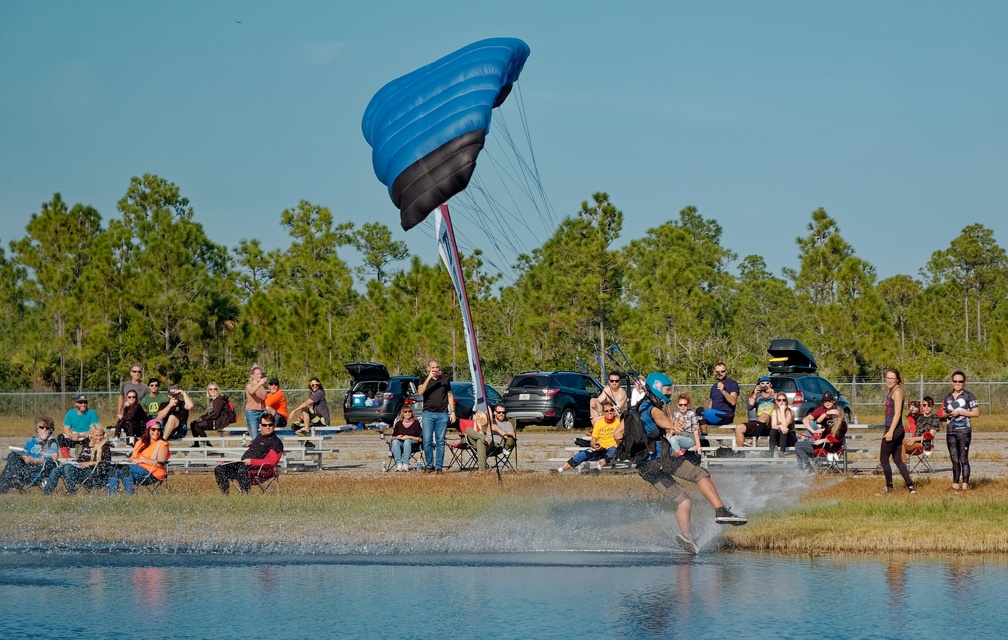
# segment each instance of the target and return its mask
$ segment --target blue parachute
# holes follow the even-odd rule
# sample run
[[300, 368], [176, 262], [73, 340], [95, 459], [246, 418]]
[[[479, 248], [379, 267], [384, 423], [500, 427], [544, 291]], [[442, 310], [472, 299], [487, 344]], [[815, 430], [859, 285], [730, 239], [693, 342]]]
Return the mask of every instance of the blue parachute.
[[362, 125], [364, 137], [371, 146], [373, 166], [378, 179], [388, 187], [391, 200], [400, 209], [402, 229], [407, 230], [423, 221], [429, 213], [468, 185], [490, 126], [491, 111], [506, 99], [530, 52], [527, 44], [516, 38], [494, 38], [476, 42], [387, 84], [376, 93], [365, 110]]

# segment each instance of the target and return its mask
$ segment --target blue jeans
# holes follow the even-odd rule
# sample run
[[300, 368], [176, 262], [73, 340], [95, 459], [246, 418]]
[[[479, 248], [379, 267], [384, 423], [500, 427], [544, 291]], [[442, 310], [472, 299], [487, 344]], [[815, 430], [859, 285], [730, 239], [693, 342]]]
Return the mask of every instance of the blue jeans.
[[449, 412], [433, 412], [423, 411], [421, 419], [424, 455], [427, 468], [441, 470], [443, 466], [445, 441], [449, 418]]
[[245, 410], [245, 419], [252, 439], [256, 438], [259, 434], [259, 423], [261, 418], [265, 412], [264, 410]]
[[110, 474], [108, 481], [108, 487], [110, 495], [114, 495], [117, 492], [120, 479], [126, 494], [131, 495], [134, 493], [134, 484], [140, 486], [156, 482], [156, 480], [147, 469], [138, 464], [128, 464], [126, 469], [121, 468], [116, 472]]
[[391, 452], [396, 464], [408, 464], [412, 452], [413, 440], [408, 439], [402, 440], [396, 439], [391, 441]]

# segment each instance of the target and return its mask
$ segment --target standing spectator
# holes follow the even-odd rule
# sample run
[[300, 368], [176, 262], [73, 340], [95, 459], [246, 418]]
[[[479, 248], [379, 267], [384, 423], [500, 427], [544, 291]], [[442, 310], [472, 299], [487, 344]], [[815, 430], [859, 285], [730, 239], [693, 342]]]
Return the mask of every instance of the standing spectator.
[[745, 438], [751, 437], [755, 439], [769, 434], [769, 428], [770, 416], [774, 409], [775, 403], [775, 394], [771, 384], [771, 379], [767, 376], [763, 376], [748, 397], [747, 406], [748, 411], [755, 413], [755, 419], [735, 425], [735, 442], [738, 448], [745, 446]]
[[129, 392], [133, 391], [138, 399], [142, 398], [147, 393], [147, 388], [142, 382], [142, 368], [140, 364], [133, 364], [130, 368], [130, 380], [121, 382], [120, 391], [117, 401], [116, 421], [123, 419], [123, 411], [126, 404], [126, 399]]
[[52, 468], [55, 468], [58, 455], [57, 441], [53, 437], [54, 423], [51, 418], [43, 416], [36, 418], [36, 434], [25, 443], [23, 453], [19, 454], [12, 451], [7, 458], [7, 464], [0, 476], [0, 494], [6, 493], [13, 488], [18, 489], [48, 476]]
[[85, 395], [81, 394], [75, 398], [75, 408], [69, 410], [65, 415], [63, 423], [63, 432], [60, 438], [59, 447], [70, 446], [88, 439], [88, 434], [92, 426], [100, 425], [98, 414], [88, 406], [88, 400]]
[[449, 380], [443, 373], [438, 362], [431, 359], [428, 365], [428, 374], [417, 390], [424, 398], [424, 408], [421, 421], [426, 472], [442, 473], [445, 439], [448, 424], [455, 421], [454, 402]]
[[886, 482], [883, 493], [887, 493], [893, 491], [892, 476], [892, 470], [889, 462], [890, 458], [896, 465], [910, 493], [916, 493], [907, 467], [903, 459], [903, 441], [905, 434], [902, 421], [904, 394], [901, 386], [902, 378], [898, 370], [889, 367], [885, 372], [885, 384], [888, 390], [885, 403], [884, 433], [880, 448], [880, 461]]
[[260, 418], [265, 412], [265, 399], [268, 393], [265, 387], [267, 382], [262, 370], [258, 365], [254, 365], [251, 370], [249, 381], [245, 388], [245, 414], [246, 424], [253, 439], [258, 436], [258, 430]]
[[111, 448], [105, 437], [104, 427], [98, 425], [91, 428], [88, 441], [83, 448], [75, 463], [65, 463], [52, 469], [43, 488], [44, 493], [48, 495], [56, 489], [60, 477], [64, 478], [67, 494], [74, 493], [79, 482], [87, 480], [87, 488], [93, 488], [105, 485], [111, 468]]
[[146, 393], [146, 387], [141, 387], [144, 391], [140, 393], [132, 389], [127, 391], [124, 403], [115, 427], [115, 438], [119, 438], [121, 434], [125, 433], [128, 444], [132, 445], [142, 435], [147, 418], [145, 410], [138, 399]]
[[593, 424], [593, 429], [590, 448], [576, 452], [573, 456], [558, 469], [558, 473], [562, 473], [577, 466], [586, 461], [598, 460], [600, 469], [606, 465], [615, 455], [617, 446], [617, 441], [614, 435], [616, 431], [621, 425], [620, 417], [612, 401], [607, 399], [602, 401], [603, 417]]
[[168, 391], [169, 403], [157, 413], [157, 418], [164, 426], [164, 440], [170, 440], [174, 432], [181, 427], [181, 437], [184, 437], [188, 421], [189, 413], [195, 406], [194, 402], [185, 391], [176, 386], [171, 386]]
[[304, 436], [310, 435], [310, 427], [315, 426], [327, 426], [330, 422], [330, 414], [324, 389], [318, 377], [311, 377], [309, 384], [309, 395], [307, 399], [292, 410], [291, 414], [299, 415], [300, 424], [303, 426], [297, 430], [297, 434]]
[[274, 466], [280, 461], [284, 450], [283, 442], [275, 433], [275, 423], [272, 415], [268, 414], [261, 416], [259, 426], [262, 432], [252, 441], [249, 447], [243, 454], [240, 461], [220, 465], [215, 468], [214, 473], [215, 479], [223, 494], [229, 494], [229, 481], [234, 478], [238, 483], [240, 492], [246, 493], [250, 490], [249, 467], [267, 465]]
[[279, 378], [273, 377], [268, 380], [268, 392], [265, 400], [266, 410], [270, 415], [274, 417], [275, 429], [283, 429], [287, 427], [288, 421], [288, 409], [287, 400], [283, 391], [280, 390]]
[[616, 371], [608, 373], [608, 386], [602, 389], [598, 396], [594, 398], [590, 401], [590, 417], [593, 425], [603, 417], [602, 402], [607, 399], [614, 403], [616, 409], [619, 414], [623, 415], [627, 409], [629, 400], [627, 393], [622, 387], [621, 382], [621, 374]]
[[[207, 412], [189, 424], [193, 437], [206, 438], [206, 429], [221, 429], [229, 424], [229, 418], [224, 411], [227, 401], [226, 396], [222, 395], [216, 382], [211, 382], [207, 389]], [[200, 447], [200, 441], [195, 441], [191, 447]]]
[[944, 399], [942, 409], [947, 422], [946, 440], [952, 462], [953, 482], [951, 490], [969, 490], [970, 465], [969, 460], [969, 449], [971, 441], [971, 419], [979, 416], [979, 405], [974, 395], [969, 391], [964, 389], [966, 378], [964, 372], [956, 370], [951, 377], [953, 389]]
[[160, 390], [160, 381], [153, 377], [149, 379], [147, 390], [147, 394], [141, 398], [140, 402], [146, 414], [148, 421], [156, 419], [157, 415], [168, 403], [169, 399], [167, 395]]
[[[688, 393], [678, 395], [676, 407], [671, 416], [673, 431], [666, 436], [671, 448], [672, 454], [678, 456], [684, 455], [687, 449], [691, 449], [698, 454], [701, 450], [701, 445], [699, 427], [699, 422], [696, 412], [691, 409], [692, 400]], [[665, 406], [671, 409], [671, 405]]]
[[390, 445], [390, 451], [396, 465], [396, 471], [409, 471], [409, 459], [412, 454], [414, 446], [418, 446], [422, 441], [422, 431], [419, 423], [416, 419], [412, 405], [404, 405], [393, 427]]
[[133, 455], [128, 459], [128, 464], [119, 466], [117, 470], [109, 475], [108, 482], [108, 489], [110, 494], [115, 494], [121, 481], [126, 494], [134, 494], [134, 485], [143, 485], [164, 480], [167, 473], [167, 462], [170, 457], [170, 449], [168, 443], [162, 438], [163, 426], [158, 420], [152, 419], [147, 424], [144, 434], [134, 447]]
[[788, 404], [787, 395], [779, 391], [775, 397], [775, 405], [770, 416], [769, 455], [774, 458], [775, 450], [779, 447], [780, 457], [784, 457], [788, 444], [794, 433], [794, 415]]
[[716, 381], [710, 390], [707, 408], [711, 410], [705, 413], [708, 417], [701, 426], [701, 434], [707, 436], [707, 426], [720, 426], [731, 425], [734, 421], [735, 412], [740, 390], [738, 382], [728, 377], [726, 363], [718, 362], [714, 368]]

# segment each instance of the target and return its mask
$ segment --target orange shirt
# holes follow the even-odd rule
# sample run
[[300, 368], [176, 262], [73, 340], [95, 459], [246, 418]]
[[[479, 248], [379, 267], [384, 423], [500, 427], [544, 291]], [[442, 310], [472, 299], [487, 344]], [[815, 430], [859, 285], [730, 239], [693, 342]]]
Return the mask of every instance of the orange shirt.
[[281, 389], [276, 392], [269, 392], [266, 397], [265, 402], [266, 406], [273, 409], [287, 421], [288, 415], [288, 407], [285, 395]]
[[147, 448], [143, 449], [143, 443], [141, 439], [135, 445], [133, 456], [134, 459], [143, 458], [151, 461], [150, 463], [144, 462], [136, 462], [141, 466], [151, 472], [153, 476], [159, 480], [163, 480], [166, 474], [165, 467], [154, 464], [158, 458], [158, 453], [162, 447], [168, 450], [168, 458], [170, 458], [170, 449], [168, 443], [163, 440], [159, 440], [150, 444]]

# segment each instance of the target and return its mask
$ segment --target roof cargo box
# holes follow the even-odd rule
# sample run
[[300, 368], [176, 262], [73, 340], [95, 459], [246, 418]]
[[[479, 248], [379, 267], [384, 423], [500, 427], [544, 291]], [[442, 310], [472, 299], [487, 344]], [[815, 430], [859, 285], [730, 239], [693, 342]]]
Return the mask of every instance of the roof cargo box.
[[817, 369], [815, 359], [809, 350], [799, 341], [795, 339], [776, 339], [771, 342], [767, 352], [772, 356], [768, 367], [769, 373], [815, 373]]

